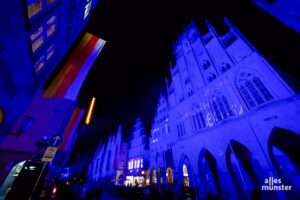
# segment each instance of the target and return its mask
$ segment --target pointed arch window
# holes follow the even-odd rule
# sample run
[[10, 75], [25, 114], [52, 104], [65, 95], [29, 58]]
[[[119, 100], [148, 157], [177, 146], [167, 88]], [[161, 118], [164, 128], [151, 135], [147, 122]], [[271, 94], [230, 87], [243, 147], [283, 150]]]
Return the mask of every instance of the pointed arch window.
[[203, 112], [198, 108], [193, 111], [193, 115], [191, 117], [192, 124], [195, 131], [199, 130], [205, 127], [206, 127], [206, 123]]
[[246, 104], [249, 108], [252, 108], [262, 104], [271, 100], [274, 98], [273, 96], [258, 76], [254, 76], [253, 74], [249, 73], [241, 73], [238, 78], [237, 81], [237, 86]]
[[177, 118], [176, 131], [177, 129], [178, 138], [185, 136], [186, 134], [184, 122], [181, 115], [178, 115]]
[[223, 62], [220, 66], [220, 70], [224, 73], [225, 72], [231, 68], [230, 64], [229, 64], [225, 62]]
[[227, 118], [232, 116], [234, 115], [227, 100], [225, 96], [219, 93], [219, 94], [212, 96], [211, 100], [210, 98], [210, 102], [213, 112], [213, 113], [216, 119], [216, 121], [220, 121]]
[[211, 64], [208, 60], [204, 60], [202, 64], [203, 69], [205, 70], [211, 66]]
[[216, 75], [214, 73], [210, 72], [208, 78], [209, 83], [210, 82], [214, 80], [215, 78], [216, 80]]

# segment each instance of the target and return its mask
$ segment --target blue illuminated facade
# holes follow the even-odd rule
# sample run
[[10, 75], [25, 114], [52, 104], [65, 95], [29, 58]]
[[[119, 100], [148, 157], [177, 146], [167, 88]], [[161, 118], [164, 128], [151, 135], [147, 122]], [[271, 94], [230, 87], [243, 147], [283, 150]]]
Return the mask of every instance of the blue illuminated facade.
[[[170, 63], [171, 83], [166, 78], [166, 93], [161, 95], [157, 106], [149, 140], [150, 150], [150, 183], [155, 184], [172, 184], [176, 180], [185, 186], [194, 188], [198, 199], [294, 199], [299, 195], [300, 187], [299, 164], [300, 124], [300, 98], [279, 75], [268, 62], [234, 26], [225, 17], [225, 22], [229, 28], [229, 32], [223, 35], [218, 35], [214, 28], [206, 21], [209, 30], [206, 34], [200, 33], [193, 21], [184, 31], [173, 44], [175, 63]], [[264, 186], [269, 186], [268, 178], [279, 179], [284, 186], [291, 186], [291, 191], [279, 189], [267, 192]]]
[[29, 104], [32, 98], [37, 92], [50, 74], [54, 70], [84, 26], [88, 22], [91, 11], [98, 1], [94, 0], [16, 0], [14, 1], [5, 1], [1, 2], [0, 13], [1, 22], [0, 41], [0, 70], [1, 74], [0, 81], [0, 143], [2, 142], [6, 134], [11, 128]]
[[287, 26], [293, 28], [296, 32], [300, 34], [300, 2], [297, 0], [253, 0], [256, 5], [257, 5], [278, 19], [282, 22]]

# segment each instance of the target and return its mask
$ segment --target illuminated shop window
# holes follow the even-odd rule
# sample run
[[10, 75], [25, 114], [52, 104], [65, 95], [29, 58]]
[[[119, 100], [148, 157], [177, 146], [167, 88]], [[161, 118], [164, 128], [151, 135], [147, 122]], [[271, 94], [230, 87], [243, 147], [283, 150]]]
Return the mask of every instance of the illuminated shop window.
[[137, 162], [137, 168], [139, 168], [140, 164], [140, 159], [138, 159]]
[[87, 0], [86, 3], [88, 4], [85, 5], [84, 18], [84, 19], [89, 15], [92, 2], [92, 0]]
[[28, 19], [30, 19], [34, 16], [41, 12], [43, 8], [42, 1], [43, 0], [27, 0], [27, 7], [28, 15]]
[[141, 168], [143, 168], [143, 159], [141, 157]]

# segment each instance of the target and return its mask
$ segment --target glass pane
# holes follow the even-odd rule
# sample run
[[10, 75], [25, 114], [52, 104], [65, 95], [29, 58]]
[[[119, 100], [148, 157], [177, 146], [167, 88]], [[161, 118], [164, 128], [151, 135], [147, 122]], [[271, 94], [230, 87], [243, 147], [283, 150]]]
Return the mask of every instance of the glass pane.
[[37, 14], [43, 9], [42, 2], [42, 0], [37, 0], [35, 1], [31, 0], [27, 0], [27, 6], [28, 14], [28, 18], [30, 19]]

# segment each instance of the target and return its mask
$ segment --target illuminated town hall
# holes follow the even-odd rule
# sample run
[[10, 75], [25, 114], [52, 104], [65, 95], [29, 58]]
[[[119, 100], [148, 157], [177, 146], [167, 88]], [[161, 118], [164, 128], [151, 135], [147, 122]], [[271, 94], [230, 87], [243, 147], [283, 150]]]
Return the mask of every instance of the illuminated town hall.
[[[140, 154], [149, 158], [139, 157], [144, 161], [143, 184], [138, 185], [161, 184], [170, 185], [177, 182], [194, 189], [198, 199], [288, 199], [295, 198], [300, 190], [299, 163], [300, 125], [300, 98], [289, 85], [289, 77], [285, 76], [279, 68], [270, 64], [251, 44], [234, 25], [224, 18], [229, 30], [225, 35], [219, 35], [207, 21], [208, 33], [200, 33], [194, 22], [188, 26], [173, 44], [173, 54], [176, 62], [170, 62], [170, 74], [171, 80], [166, 79], [166, 89], [160, 95], [152, 124], [151, 134], [144, 149], [149, 150], [149, 154]], [[270, 177], [281, 180], [282, 184], [292, 186], [290, 191], [265, 191], [261, 188]], [[89, 168], [89, 176], [93, 182], [99, 181], [91, 178], [97, 171], [98, 162], [107, 162], [96, 158], [101, 151], [104, 156], [105, 147], [102, 143]], [[123, 179], [115, 174], [110, 178], [118, 183], [127, 181], [126, 176], [135, 177], [128, 170], [136, 167], [132, 165], [132, 160], [128, 159], [126, 167], [121, 174]], [[122, 158], [122, 163], [127, 156], [120, 156], [119, 150], [121, 142], [118, 138], [114, 153], [115, 159]], [[116, 172], [118, 165], [114, 164], [115, 169]], [[112, 142], [110, 139], [109, 150]]]

